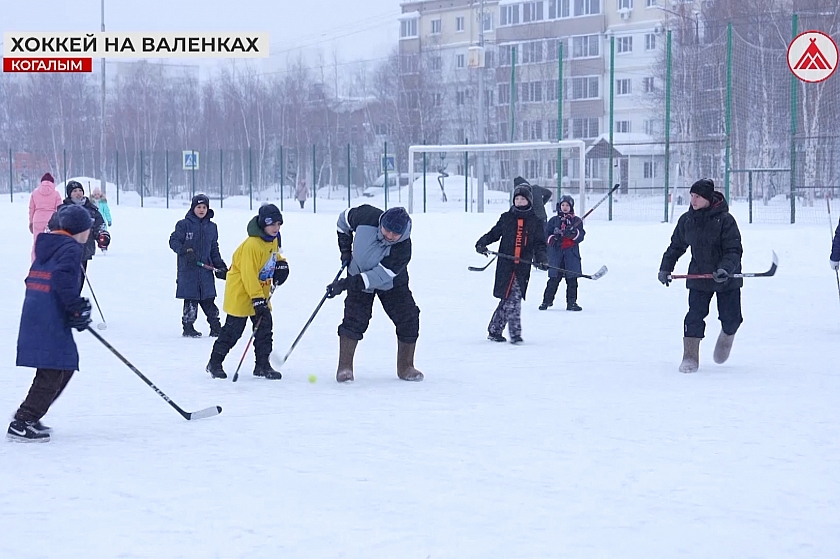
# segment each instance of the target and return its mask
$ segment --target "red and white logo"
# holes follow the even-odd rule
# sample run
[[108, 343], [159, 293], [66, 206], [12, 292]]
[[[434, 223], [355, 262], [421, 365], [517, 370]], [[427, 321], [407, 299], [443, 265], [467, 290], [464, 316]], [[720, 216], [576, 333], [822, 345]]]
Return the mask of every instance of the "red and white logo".
[[811, 30], [800, 34], [791, 42], [788, 48], [787, 57], [789, 68], [797, 78], [804, 82], [813, 83], [821, 82], [829, 78], [836, 71], [840, 56], [837, 45], [829, 35], [820, 31]]

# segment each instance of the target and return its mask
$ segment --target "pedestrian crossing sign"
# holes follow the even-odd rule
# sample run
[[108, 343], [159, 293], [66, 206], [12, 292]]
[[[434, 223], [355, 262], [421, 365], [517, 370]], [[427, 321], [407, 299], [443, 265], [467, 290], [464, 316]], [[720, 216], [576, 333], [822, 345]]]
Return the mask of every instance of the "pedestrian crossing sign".
[[183, 170], [199, 170], [199, 152], [195, 151], [182, 151]]

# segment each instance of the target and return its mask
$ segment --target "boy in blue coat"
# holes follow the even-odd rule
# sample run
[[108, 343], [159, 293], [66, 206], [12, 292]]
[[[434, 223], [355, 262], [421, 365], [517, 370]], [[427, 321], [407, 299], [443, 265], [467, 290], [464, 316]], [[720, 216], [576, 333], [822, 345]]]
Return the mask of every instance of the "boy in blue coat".
[[35, 258], [25, 282], [26, 289], [17, 344], [16, 366], [36, 368], [35, 378], [27, 396], [15, 414], [7, 432], [8, 440], [27, 442], [46, 442], [50, 440], [50, 429], [39, 422], [63, 391], [79, 364], [79, 357], [71, 327], [83, 332], [90, 323], [91, 306], [88, 300], [79, 296], [82, 275], [81, 268], [85, 245], [94, 222], [85, 208], [75, 205], [61, 207], [54, 217], [56, 229], [38, 236], [35, 245]]
[[[184, 219], [178, 221], [169, 241], [170, 248], [177, 254], [177, 279], [176, 298], [184, 300], [182, 317], [183, 337], [201, 338], [201, 333], [195, 330], [194, 325], [197, 318], [198, 307], [201, 307], [210, 326], [210, 337], [218, 337], [221, 331], [220, 313], [215, 303], [216, 293], [214, 275], [218, 278], [224, 280], [227, 273], [227, 267], [220, 254], [217, 225], [211, 221], [215, 214], [209, 207], [209, 198], [204, 194], [197, 194], [192, 198], [191, 207]], [[212, 266], [216, 271], [205, 268], [201, 264]]]
[[565, 277], [566, 283], [566, 311], [579, 311], [583, 309], [577, 304], [578, 286], [578, 277], [582, 272], [581, 258], [579, 245], [584, 239], [585, 234], [582, 219], [574, 215], [574, 199], [568, 195], [563, 195], [556, 206], [557, 214], [550, 219], [546, 225], [545, 233], [547, 238], [549, 266], [569, 270], [569, 274], [549, 267], [549, 278], [539, 310], [545, 310], [552, 305], [561, 280]]

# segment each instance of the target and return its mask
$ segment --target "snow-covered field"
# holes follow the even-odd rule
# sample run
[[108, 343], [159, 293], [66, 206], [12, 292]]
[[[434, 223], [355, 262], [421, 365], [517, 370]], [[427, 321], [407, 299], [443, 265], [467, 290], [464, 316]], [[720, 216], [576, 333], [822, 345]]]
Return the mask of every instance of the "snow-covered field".
[[[0, 443], [0, 557], [17, 558], [498, 558], [836, 558], [840, 552], [840, 377], [837, 362], [840, 314], [836, 281], [828, 265], [829, 225], [748, 225], [738, 212], [745, 245], [744, 271], [764, 271], [775, 249], [781, 263], [776, 277], [744, 280], [744, 321], [728, 363], [715, 366], [710, 357], [719, 326], [712, 309], [697, 375], [678, 374], [687, 291], [678, 283], [665, 288], [656, 281], [657, 267], [672, 230], [672, 224], [592, 221], [582, 248], [585, 273], [607, 264], [610, 273], [596, 282], [580, 280], [581, 313], [537, 310], [546, 276], [535, 271], [523, 310], [523, 346], [487, 342], [485, 328], [497, 301], [491, 297], [493, 272], [471, 273], [466, 267], [486, 262], [472, 247], [505, 206], [486, 214], [431, 213], [414, 215], [411, 285], [422, 312], [416, 363], [427, 381], [409, 384], [396, 379], [394, 329], [377, 302], [371, 327], [357, 352], [356, 381], [351, 387], [334, 383], [341, 300], [327, 302], [286, 364], [281, 382], [254, 379], [250, 354], [239, 383], [211, 380], [204, 370], [213, 340], [180, 337], [181, 302], [174, 299], [175, 256], [167, 246], [168, 235], [187, 209], [180, 200], [172, 209], [114, 206], [112, 251], [93, 260], [88, 271], [109, 328], [102, 335], [187, 411], [221, 404], [221, 416], [188, 423], [89, 334], [76, 334], [82, 367], [44, 421], [55, 429], [48, 445]], [[334, 224], [342, 202], [318, 200], [318, 214], [286, 204], [283, 244], [292, 275], [274, 296], [275, 351], [284, 355], [340, 266]], [[0, 200], [0, 340], [0, 406], [9, 419], [29, 387], [33, 370], [15, 367], [15, 343], [30, 251], [26, 198]], [[225, 261], [243, 239], [251, 210], [228, 201], [216, 215]], [[247, 342], [244, 336], [224, 365], [231, 374]]]

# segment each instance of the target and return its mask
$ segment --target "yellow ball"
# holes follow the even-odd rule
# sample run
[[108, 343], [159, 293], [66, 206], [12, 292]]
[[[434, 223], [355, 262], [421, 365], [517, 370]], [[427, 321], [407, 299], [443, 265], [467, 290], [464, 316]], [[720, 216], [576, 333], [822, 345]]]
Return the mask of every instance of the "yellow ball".
[[315, 383], [317, 380], [317, 379], [316, 375], [312, 374], [311, 373], [308, 377], [308, 381], [311, 383]]

